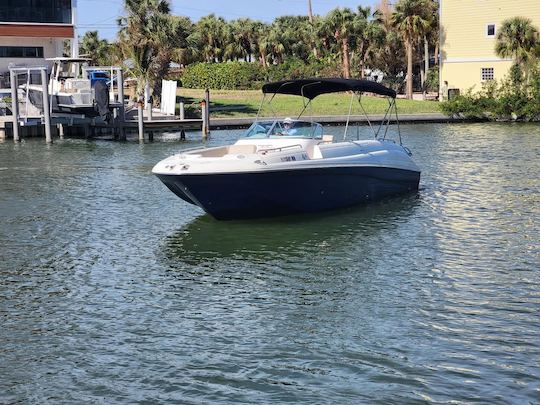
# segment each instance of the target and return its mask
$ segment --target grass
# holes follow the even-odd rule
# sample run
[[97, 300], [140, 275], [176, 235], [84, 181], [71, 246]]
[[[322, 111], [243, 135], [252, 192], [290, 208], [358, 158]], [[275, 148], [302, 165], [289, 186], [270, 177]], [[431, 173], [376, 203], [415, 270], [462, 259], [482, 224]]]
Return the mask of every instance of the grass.
[[[258, 90], [210, 90], [210, 96], [212, 117], [251, 117], [257, 115], [262, 97], [262, 92]], [[328, 94], [320, 96], [313, 100], [311, 111], [309, 107], [306, 113], [320, 116], [337, 115], [347, 115], [349, 108], [350, 96], [346, 94]], [[261, 116], [294, 116], [299, 114], [303, 107], [302, 98], [294, 96], [277, 95], [272, 102], [271, 107], [265, 106], [261, 112]], [[439, 103], [435, 101], [424, 101], [397, 99], [397, 105], [399, 114], [412, 114], [440, 112]], [[191, 106], [198, 107], [200, 102], [204, 97], [204, 89], [193, 89], [179, 88], [177, 92], [177, 102], [183, 101], [187, 107]], [[362, 96], [362, 104], [368, 114], [383, 114], [388, 105], [387, 98], [369, 96]], [[357, 102], [353, 102], [352, 114], [363, 114]]]

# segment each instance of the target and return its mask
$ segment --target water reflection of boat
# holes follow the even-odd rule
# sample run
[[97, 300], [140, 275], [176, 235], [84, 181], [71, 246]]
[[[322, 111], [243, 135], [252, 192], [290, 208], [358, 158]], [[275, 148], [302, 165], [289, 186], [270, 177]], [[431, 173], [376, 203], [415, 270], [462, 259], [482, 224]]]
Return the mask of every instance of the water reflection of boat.
[[394, 112], [397, 120], [394, 91], [374, 82], [350, 79], [305, 79], [270, 83], [263, 86], [263, 94], [284, 94], [300, 96], [308, 100], [308, 104], [316, 97], [322, 94], [348, 91], [361, 102], [360, 94], [365, 91], [389, 97], [389, 106], [382, 124], [374, 132], [374, 140], [332, 142], [332, 136], [324, 135], [321, 125], [311, 121], [289, 120], [266, 120], [254, 122], [243, 138], [233, 145], [185, 151], [161, 161], [154, 167], [153, 172], [174, 193], [187, 202], [198, 206], [217, 219], [239, 219], [269, 217], [327, 210], [346, 207], [418, 189], [420, 170], [411, 158], [411, 152], [402, 145], [398, 127], [399, 143], [386, 138], [391, 116]]
[[276, 258], [283, 258], [288, 261], [300, 256], [304, 257], [311, 254], [319, 254], [324, 251], [334, 254], [336, 250], [349, 248], [352, 243], [356, 245], [355, 236], [361, 235], [362, 241], [360, 245], [365, 246], [368, 239], [373, 237], [373, 244], [379, 243], [377, 237], [381, 230], [395, 229], [399, 224], [410, 220], [410, 213], [419, 202], [416, 193], [388, 199], [370, 205], [340, 210], [327, 215], [310, 214], [280, 219], [250, 221], [218, 222], [207, 216], [199, 217], [167, 238], [164, 245], [164, 253], [168, 260], [175, 262], [196, 263], [224, 259], [253, 260], [262, 259], [265, 263]]

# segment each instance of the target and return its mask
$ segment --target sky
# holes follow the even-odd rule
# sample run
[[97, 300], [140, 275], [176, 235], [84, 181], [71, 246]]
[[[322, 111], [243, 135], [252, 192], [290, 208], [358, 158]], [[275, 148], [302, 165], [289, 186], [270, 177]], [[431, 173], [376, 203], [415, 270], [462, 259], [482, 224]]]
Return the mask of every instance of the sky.
[[[308, 5], [308, 0], [187, 0], [171, 0], [173, 14], [188, 16], [195, 22], [201, 17], [213, 13], [228, 20], [246, 17], [267, 22], [271, 22], [274, 18], [283, 15], [307, 15]], [[117, 30], [116, 19], [123, 14], [123, 6], [124, 0], [77, 0], [78, 35], [83, 36], [86, 31], [98, 30], [100, 37], [111, 40], [116, 37]], [[312, 0], [313, 14], [323, 15], [337, 7], [348, 7], [355, 10], [359, 5], [366, 6], [374, 6], [380, 2], [376, 0]]]

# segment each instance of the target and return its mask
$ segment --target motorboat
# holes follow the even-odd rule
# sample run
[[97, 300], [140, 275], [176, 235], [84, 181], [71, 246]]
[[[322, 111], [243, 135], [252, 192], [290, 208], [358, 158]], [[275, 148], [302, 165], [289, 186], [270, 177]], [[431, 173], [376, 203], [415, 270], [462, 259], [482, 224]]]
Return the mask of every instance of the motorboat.
[[[302, 96], [307, 102], [297, 119], [256, 119], [242, 137], [232, 145], [184, 150], [157, 163], [152, 171], [172, 192], [187, 202], [198, 206], [218, 220], [261, 218], [329, 210], [347, 207], [399, 194], [418, 190], [421, 171], [411, 158], [412, 152], [402, 144], [397, 113], [395, 91], [373, 81], [335, 78], [315, 78], [266, 83], [263, 87], [263, 104], [267, 95], [285, 94]], [[368, 140], [345, 140], [334, 143], [333, 136], [326, 134], [321, 124], [299, 118], [314, 98], [322, 94], [348, 91], [361, 102], [361, 93], [368, 92], [387, 97], [390, 104], [378, 126], [370, 124], [375, 138]], [[390, 139], [388, 128], [394, 113], [397, 126], [397, 139]], [[350, 124], [348, 118], [345, 133]]]
[[[110, 75], [106, 71], [89, 69], [89, 59], [81, 58], [56, 57], [48, 59], [52, 64], [48, 90], [50, 98], [50, 105], [53, 113], [81, 114], [90, 117], [102, 116], [106, 120], [110, 118], [110, 109], [119, 107], [120, 103], [114, 101], [114, 89], [110, 86], [111, 80]], [[29, 102], [39, 109], [43, 111], [43, 89], [41, 84], [31, 84], [31, 77], [27, 77], [28, 82], [20, 87], [27, 91]]]

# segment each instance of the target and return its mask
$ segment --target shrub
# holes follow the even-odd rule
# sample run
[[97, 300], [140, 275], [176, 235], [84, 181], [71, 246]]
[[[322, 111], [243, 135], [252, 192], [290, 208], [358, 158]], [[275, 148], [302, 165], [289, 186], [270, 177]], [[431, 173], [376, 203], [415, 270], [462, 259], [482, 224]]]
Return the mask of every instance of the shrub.
[[318, 67], [316, 63], [307, 64], [302, 60], [295, 58], [290, 58], [279, 64], [269, 66], [267, 76], [269, 81], [277, 81], [289, 79], [298, 79], [314, 77], [318, 75]]
[[184, 70], [181, 80], [184, 87], [191, 88], [206, 88], [222, 90], [243, 89], [250, 89], [254, 87], [254, 83], [259, 83], [265, 79], [265, 72], [263, 68], [256, 63], [238, 62], [227, 62], [225, 63], [198, 63], [190, 65]]
[[531, 70], [530, 80], [524, 80], [519, 69], [511, 69], [509, 76], [500, 82], [494, 81], [487, 81], [480, 91], [474, 94], [470, 88], [465, 94], [441, 103], [441, 110], [448, 115], [461, 115], [467, 117], [487, 118], [498, 120], [540, 120], [540, 70], [536, 67]]
[[438, 66], [434, 66], [430, 68], [429, 69], [427, 74], [426, 83], [425, 81], [426, 90], [430, 92], [437, 92], [439, 88], [439, 68]]
[[297, 58], [289, 58], [282, 63], [265, 68], [257, 63], [244, 62], [200, 63], [188, 65], [181, 74], [179, 79], [185, 88], [207, 88], [221, 90], [250, 89], [260, 89], [265, 82], [292, 79], [308, 78], [320, 76], [325, 77], [332, 77], [339, 76], [341, 69], [337, 63], [330, 63], [326, 61], [319, 61], [311, 59], [306, 62]]
[[405, 82], [403, 77], [399, 76], [385, 75], [382, 80], [381, 84], [382, 84], [394, 90], [398, 93], [402, 93], [404, 90], [405, 86]]

